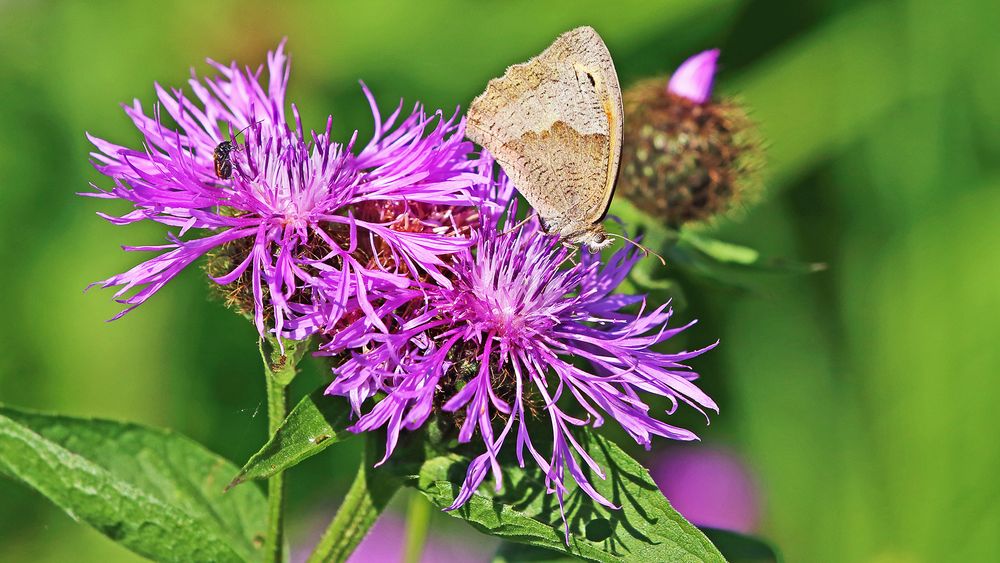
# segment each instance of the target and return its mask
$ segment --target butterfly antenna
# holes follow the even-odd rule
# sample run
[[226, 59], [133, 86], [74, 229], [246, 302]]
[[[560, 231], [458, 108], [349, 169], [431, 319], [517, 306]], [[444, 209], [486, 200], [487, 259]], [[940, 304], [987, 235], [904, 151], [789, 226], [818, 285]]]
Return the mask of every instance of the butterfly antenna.
[[663, 266], [666, 266], [666, 262], [664, 258], [659, 254], [653, 251], [647, 247], [623, 235], [613, 233], [609, 233], [609, 236], [616, 237], [630, 243], [638, 248], [644, 252], [645, 256], [652, 255], [659, 259], [659, 260]]

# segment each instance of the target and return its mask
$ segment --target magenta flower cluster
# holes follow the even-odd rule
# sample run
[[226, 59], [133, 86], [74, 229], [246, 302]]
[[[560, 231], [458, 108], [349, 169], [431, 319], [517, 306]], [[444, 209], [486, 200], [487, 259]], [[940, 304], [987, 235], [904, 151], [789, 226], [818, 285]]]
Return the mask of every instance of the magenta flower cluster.
[[[117, 287], [116, 298], [127, 307], [118, 317], [143, 303], [186, 267], [210, 251], [230, 244], [243, 250], [231, 270], [213, 279], [222, 286], [246, 276], [253, 303], [253, 318], [259, 332], [299, 339], [332, 328], [347, 309], [356, 305], [370, 313], [374, 294], [387, 288], [405, 287], [424, 274], [444, 283], [443, 258], [468, 245], [466, 237], [456, 237], [459, 217], [434, 211], [436, 207], [474, 210], [475, 161], [467, 157], [474, 146], [463, 138], [463, 121], [456, 116], [446, 119], [440, 111], [429, 115], [419, 106], [401, 120], [401, 106], [383, 121], [371, 93], [364, 87], [375, 118], [374, 138], [357, 151], [355, 134], [345, 145], [330, 139], [331, 116], [324, 132], [305, 134], [295, 105], [291, 105], [294, 129], [286, 123], [285, 96], [290, 66], [282, 45], [268, 57], [266, 84], [260, 81], [263, 69], [242, 69], [209, 61], [220, 75], [200, 82], [194, 75], [189, 82], [194, 101], [181, 90], [157, 89], [159, 103], [150, 117], [137, 100], [125, 110], [145, 139], [143, 150], [130, 149], [90, 136], [97, 150], [92, 155], [100, 172], [114, 179], [114, 187], [84, 195], [130, 201], [135, 209], [121, 217], [104, 216], [115, 225], [151, 220], [179, 229], [164, 245], [125, 248], [130, 251], [152, 251], [160, 254], [127, 271], [97, 283], [104, 287]], [[217, 146], [228, 139], [233, 145], [231, 179], [216, 177], [213, 154]], [[163, 112], [179, 126], [174, 129], [163, 122]], [[242, 142], [234, 136], [244, 129]]]
[[[508, 439], [513, 441], [518, 465], [531, 461], [543, 469], [549, 493], [554, 493], [562, 507], [567, 473], [592, 499], [611, 508], [613, 504], [594, 489], [583, 472], [583, 463], [603, 478], [603, 471], [573, 437], [573, 427], [602, 425], [609, 416], [639, 443], [649, 448], [653, 435], [680, 440], [697, 439], [693, 432], [659, 421], [640, 394], [667, 397], [675, 409], [680, 401], [699, 409], [717, 410], [716, 404], [692, 382], [698, 376], [683, 363], [712, 347], [668, 355], [651, 349], [689, 327], [666, 328], [672, 312], [667, 304], [648, 310], [642, 297], [614, 293], [642, 254], [631, 247], [618, 251], [605, 263], [587, 252], [579, 256], [543, 231], [537, 220], [514, 229], [514, 204], [510, 204], [506, 225], [486, 212], [473, 247], [457, 254], [452, 269], [455, 279], [447, 286], [430, 286], [409, 293], [410, 308], [394, 303], [395, 309], [420, 312], [394, 320], [399, 329], [387, 335], [352, 329], [331, 336], [324, 350], [331, 355], [354, 349], [351, 358], [333, 370], [335, 379], [326, 392], [349, 397], [355, 410], [363, 413], [351, 430], [363, 432], [385, 427], [388, 436], [385, 459], [391, 455], [402, 430], [419, 429], [436, 409], [459, 415], [458, 442], [482, 441], [485, 450], [470, 464], [463, 486], [451, 509], [464, 505], [491, 472], [498, 492], [504, 483], [498, 456]], [[539, 451], [531, 438], [539, 420], [551, 428], [550, 452]], [[498, 205], [507, 205], [506, 178], [500, 177]], [[363, 405], [378, 392], [386, 396], [366, 410]], [[589, 370], [576, 366], [572, 358], [586, 359]], [[436, 404], [442, 390], [453, 391]]]
[[[574, 437], [574, 428], [615, 420], [637, 443], [649, 447], [654, 436], [680, 440], [696, 439], [693, 432], [662, 422], [646, 399], [664, 397], [675, 408], [683, 402], [701, 411], [718, 408], [694, 383], [698, 375], [683, 363], [713, 346], [675, 354], [653, 350], [689, 326], [669, 328], [669, 305], [647, 306], [644, 297], [615, 293], [641, 255], [633, 249], [621, 249], [604, 262], [598, 255], [579, 253], [544, 232], [535, 218], [517, 226], [513, 187], [488, 154], [478, 153], [464, 138], [464, 120], [417, 107], [404, 116], [401, 107], [383, 120], [371, 93], [364, 87], [376, 121], [373, 138], [360, 148], [356, 134], [344, 144], [331, 139], [330, 119], [324, 131], [306, 133], [292, 104], [290, 126], [285, 111], [289, 65], [282, 46], [269, 55], [266, 71], [212, 63], [219, 76], [188, 82], [194, 97], [157, 86], [159, 102], [150, 117], [137, 101], [125, 110], [145, 139], [140, 151], [93, 138], [95, 166], [115, 184], [85, 195], [129, 201], [135, 209], [122, 216], [103, 216], [116, 225], [152, 220], [173, 229], [164, 245], [125, 248], [157, 255], [98, 284], [117, 288], [116, 298], [127, 307], [118, 317], [145, 302], [183, 269], [208, 253], [221, 252], [229, 258], [228, 270], [212, 277], [218, 285], [243, 287], [259, 333], [287, 339], [317, 338], [320, 354], [338, 357], [327, 393], [347, 397], [357, 418], [352, 431], [386, 430], [385, 460], [392, 456], [402, 432], [420, 429], [434, 414], [453, 423], [459, 442], [481, 444], [452, 508], [464, 505], [491, 473], [498, 491], [503, 486], [500, 452], [510, 446], [519, 465], [534, 464], [544, 472], [547, 490], [562, 503], [570, 481], [599, 503], [612, 506], [589, 482], [584, 466], [603, 478], [602, 470]], [[231, 143], [232, 177], [216, 175], [214, 150], [223, 140]]]

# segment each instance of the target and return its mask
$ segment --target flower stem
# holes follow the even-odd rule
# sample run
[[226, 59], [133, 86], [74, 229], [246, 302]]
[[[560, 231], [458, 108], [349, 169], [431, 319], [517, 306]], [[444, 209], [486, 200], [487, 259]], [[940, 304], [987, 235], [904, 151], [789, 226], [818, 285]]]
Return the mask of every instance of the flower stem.
[[366, 451], [356, 477], [339, 509], [308, 560], [308, 563], [344, 562], [361, 542], [401, 485], [400, 481], [388, 474], [373, 467], [375, 458], [374, 451], [375, 441], [367, 437]]
[[407, 512], [407, 525], [403, 563], [419, 563], [426, 541], [430, 523], [431, 513], [431, 504], [419, 493], [413, 492], [410, 497]]
[[[284, 476], [283, 472], [279, 472], [268, 479], [268, 521], [267, 538], [264, 549], [265, 561], [272, 561], [278, 563], [283, 562], [283, 520]], [[267, 377], [267, 386], [269, 429], [269, 435], [273, 437], [278, 427], [286, 414], [287, 406], [286, 386], [276, 382], [273, 378]]]
[[[287, 387], [296, 374], [296, 365], [306, 347], [298, 343], [285, 342], [285, 351], [273, 337], [259, 340], [259, 347], [264, 367], [266, 386], [269, 437], [273, 437], [280, 427], [287, 415]], [[285, 482], [283, 472], [279, 472], [268, 479], [268, 525], [262, 560], [268, 562], [280, 563], [284, 560], [283, 507]]]

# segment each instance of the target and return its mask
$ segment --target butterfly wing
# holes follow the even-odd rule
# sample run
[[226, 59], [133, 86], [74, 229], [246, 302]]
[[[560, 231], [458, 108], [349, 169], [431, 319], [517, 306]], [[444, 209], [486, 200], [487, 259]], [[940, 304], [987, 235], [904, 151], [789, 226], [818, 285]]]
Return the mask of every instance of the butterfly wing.
[[525, 63], [511, 66], [503, 76], [490, 81], [485, 91], [470, 106], [466, 135], [493, 154], [522, 194], [554, 231], [581, 227], [601, 221], [610, 203], [619, 166], [622, 137], [622, 105], [620, 87], [610, 54], [597, 32], [587, 26], [563, 34], [541, 54]]

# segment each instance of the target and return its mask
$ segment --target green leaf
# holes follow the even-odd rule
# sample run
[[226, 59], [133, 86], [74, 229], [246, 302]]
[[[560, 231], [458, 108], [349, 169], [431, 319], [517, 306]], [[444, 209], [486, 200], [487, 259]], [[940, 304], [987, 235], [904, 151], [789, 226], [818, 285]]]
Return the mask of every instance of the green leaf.
[[319, 453], [331, 445], [356, 435], [347, 430], [351, 410], [347, 401], [342, 398], [324, 395], [326, 386], [321, 386], [299, 402], [285, 420], [272, 438], [256, 453], [247, 462], [228, 486], [226, 490], [246, 481], [256, 479], [264, 479], [295, 465], [308, 458]]
[[747, 247], [697, 235], [688, 231], [684, 231], [681, 240], [690, 244], [707, 255], [721, 262], [748, 266], [756, 264], [760, 259], [760, 254], [757, 250]]
[[162, 561], [244, 561], [257, 559], [266, 523], [264, 495], [255, 486], [223, 495], [224, 480], [236, 467], [190, 439], [172, 432], [128, 423], [33, 413], [0, 406], [0, 473], [33, 488], [67, 512], [72, 518], [87, 523], [113, 540], [143, 556]]
[[780, 563], [781, 559], [774, 548], [766, 542], [758, 538], [727, 530], [706, 527], [702, 527], [701, 530], [725, 556], [730, 563]]
[[529, 562], [538, 563], [569, 563], [577, 560], [565, 554], [542, 548], [529, 545], [510, 542], [503, 542], [492, 558], [491, 563], [525, 563]]
[[[752, 275], [762, 273], [787, 274], [805, 274], [824, 270], [827, 265], [820, 263], [811, 263], [779, 258], [762, 256], [756, 249], [715, 239], [690, 228], [672, 229], [625, 200], [615, 200], [611, 212], [632, 227], [632, 235], [642, 234], [642, 244], [661, 252], [667, 263], [667, 271], [683, 270], [724, 287], [744, 292], [753, 292]], [[664, 297], [676, 299], [675, 303], [681, 308], [685, 307], [683, 294], [675, 280], [663, 279], [662, 274], [664, 270], [654, 258], [638, 262], [628, 279], [642, 291], [658, 291]]]
[[259, 351], [263, 362], [267, 369], [268, 376], [281, 386], [289, 386], [299, 372], [297, 368], [299, 361], [311, 347], [311, 339], [301, 340], [280, 340], [270, 335], [259, 340]]
[[[468, 522], [482, 532], [508, 540], [572, 555], [589, 561], [616, 562], [625, 559], [639, 561], [689, 561], [712, 562], [725, 561], [722, 555], [703, 534], [674, 510], [643, 467], [611, 442], [589, 431], [583, 431], [576, 437], [606, 473], [606, 480], [584, 469], [595, 489], [622, 509], [613, 511], [597, 504], [569, 481], [565, 498], [565, 511], [570, 533], [569, 544], [565, 540], [563, 523], [556, 497], [545, 493], [544, 477], [539, 469], [531, 465], [522, 470], [513, 463], [505, 463], [503, 492], [497, 496], [488, 485], [480, 488], [464, 506], [448, 513]], [[401, 458], [398, 465], [388, 465], [440, 508], [448, 507], [458, 495], [470, 458], [453, 453], [427, 457], [415, 475], [410, 474], [416, 469]], [[412, 451], [407, 451], [402, 458], [412, 457]]]
[[[822, 263], [811, 263], [772, 257], [763, 257], [756, 249], [707, 237], [685, 229], [681, 233], [677, 246], [681, 248], [692, 249], [703, 257], [719, 264], [747, 269], [773, 273], [796, 274], [803, 274], [821, 271], [825, 269], [826, 265]], [[692, 261], [698, 257], [690, 257]]]

